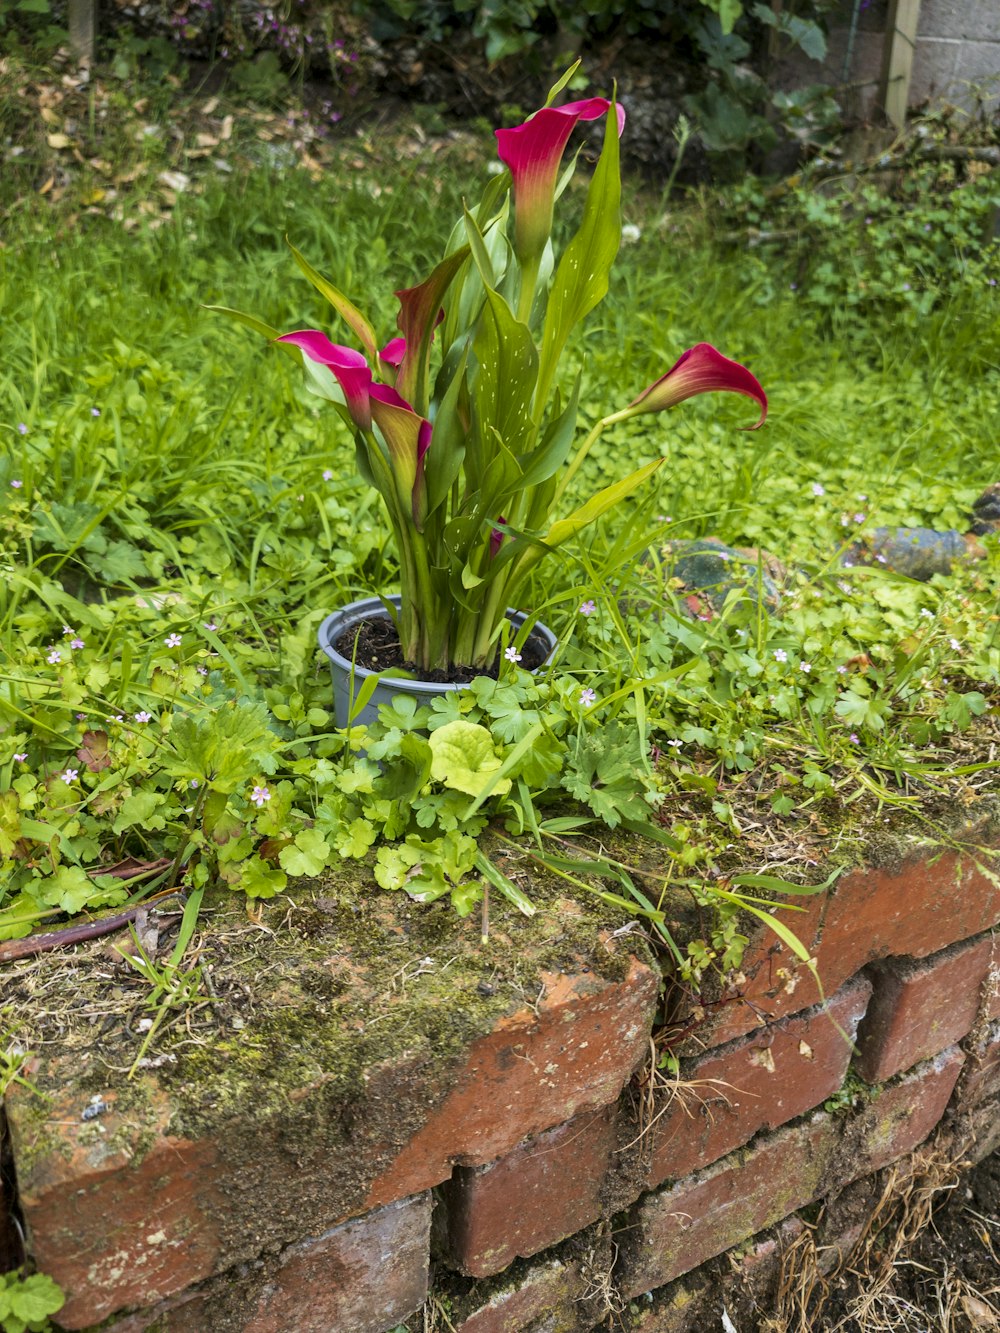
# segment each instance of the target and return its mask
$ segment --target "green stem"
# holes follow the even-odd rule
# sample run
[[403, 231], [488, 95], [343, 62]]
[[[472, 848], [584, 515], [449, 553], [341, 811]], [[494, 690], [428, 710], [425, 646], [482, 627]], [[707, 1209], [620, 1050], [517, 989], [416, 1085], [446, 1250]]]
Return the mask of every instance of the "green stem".
[[521, 267], [521, 277], [517, 317], [520, 322], [526, 325], [530, 324], [530, 318], [534, 300], [540, 266], [541, 254], [523, 260]]
[[555, 506], [561, 498], [570, 482], [587, 456], [592, 446], [607, 427], [627, 418], [631, 413], [631, 408], [626, 408], [599, 420], [580, 446], [560, 480], [553, 498], [552, 505]]

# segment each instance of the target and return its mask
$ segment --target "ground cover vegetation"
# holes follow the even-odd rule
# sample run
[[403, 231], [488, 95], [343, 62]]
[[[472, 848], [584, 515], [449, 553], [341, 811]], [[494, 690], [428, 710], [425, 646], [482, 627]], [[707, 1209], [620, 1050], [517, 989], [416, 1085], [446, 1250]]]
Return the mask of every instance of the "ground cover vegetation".
[[[577, 477], [581, 498], [645, 463], [668, 456], [646, 494], [625, 500], [592, 537], [566, 548], [558, 576], [532, 586], [523, 600], [561, 635], [553, 668], [534, 678], [507, 661], [500, 678], [428, 708], [399, 703], [368, 736], [335, 732], [314, 631], [330, 607], [393, 582], [384, 520], [355, 475], [351, 447], [278, 356], [204, 311], [205, 303], [251, 304], [276, 327], [329, 326], [330, 308], [292, 275], [285, 235], [350, 293], [363, 290], [392, 317], [391, 278], [404, 254], [415, 281], [436, 262], [436, 212], [454, 213], [470, 159], [488, 179], [491, 143], [464, 138], [438, 146], [433, 170], [361, 138], [322, 172], [255, 165], [249, 152], [151, 205], [138, 170], [109, 215], [90, 199], [87, 166], [50, 209], [28, 210], [16, 190], [5, 200], [2, 511], [2, 846], [6, 873], [0, 933], [11, 939], [63, 914], [120, 906], [138, 891], [218, 882], [262, 899], [346, 856], [370, 862], [380, 886], [470, 911], [490, 885], [529, 912], [531, 901], [486, 852], [491, 838], [527, 837], [561, 875], [599, 868], [631, 909], [644, 908], [687, 974], [738, 960], [740, 936], [726, 891], [787, 888], [781, 861], [765, 881], [725, 881], [723, 850], [742, 834], [747, 800], [773, 834], [870, 800], [910, 804], [955, 784], [973, 793], [989, 760], [966, 736], [988, 726], [999, 662], [995, 541], [983, 538], [980, 559], [924, 584], [849, 556], [875, 525], [916, 524], [965, 530], [971, 501], [996, 477], [989, 402], [998, 344], [992, 247], [982, 239], [996, 190], [982, 175], [960, 182], [954, 164], [921, 167], [919, 194], [901, 172], [895, 191], [859, 184], [836, 195], [810, 179], [773, 201], [763, 186], [703, 191], [692, 207], [666, 213], [638, 187], [625, 190], [626, 245], [607, 302], [576, 344], [583, 425], [597, 421], [610, 392], [628, 402], [687, 346], [706, 338], [748, 363], [770, 392], [772, 416], [762, 436], [737, 435], [740, 399], [687, 404], [687, 416], [638, 418], [627, 439], [611, 430], [592, 448]], [[649, 896], [610, 852], [583, 865], [577, 848], [615, 827], [651, 829], [663, 846], [668, 878], [723, 908], [712, 938], [678, 951]], [[671, 571], [670, 542], [709, 535], [777, 553], [787, 570], [778, 614], [754, 590], [692, 607]], [[809, 238], [773, 257], [717, 239], [719, 219], [755, 226], [766, 212]], [[434, 735], [457, 721], [474, 726], [478, 755], [465, 774], [438, 762]], [[163, 162], [161, 136], [143, 135], [138, 151]]]
[[[203, 892], [242, 892], [251, 911], [306, 877], [353, 860], [371, 887], [484, 915], [490, 894], [532, 912], [532, 869], [644, 919], [688, 982], [738, 966], [747, 905], [794, 931], [794, 915], [769, 913], [849, 860], [875, 816], [897, 812], [936, 835], [944, 804], [976, 810], [994, 780], [1000, 639], [1000, 552], [995, 535], [980, 536], [977, 558], [921, 584], [858, 554], [876, 526], [919, 525], [966, 532], [973, 500], [997, 478], [994, 397], [1000, 350], [993, 229], [998, 189], [985, 167], [923, 153], [964, 139], [954, 119], [931, 119], [887, 152], [891, 174], [808, 171], [796, 182], [693, 190], [683, 197], [627, 182], [624, 242], [608, 298], [574, 345], [583, 429], [657, 378], [684, 348], [706, 339], [752, 368], [771, 399], [767, 427], [747, 437], [741, 399], [699, 400], [602, 436], [575, 478], [580, 498], [665, 454], [653, 481], [554, 558], [559, 570], [528, 586], [522, 601], [560, 635], [552, 667], [532, 678], [515, 663], [432, 708], [398, 703], [366, 734], [337, 732], [315, 629], [333, 606], [391, 585], [396, 575], [379, 506], [356, 475], [349, 436], [305, 390], [285, 357], [203, 309], [224, 302], [255, 309], [275, 327], [332, 327], [329, 307], [296, 272], [284, 236], [350, 295], [364, 293], [387, 328], [394, 316], [393, 277], [419, 281], [440, 257], [436, 214], [459, 211], [471, 166], [487, 181], [494, 148], [487, 131], [428, 134], [422, 127], [318, 136], [300, 107], [259, 109], [154, 83], [4, 61], [0, 372], [0, 942], [106, 912], [180, 885], [191, 893], [169, 962], [134, 956], [155, 1010], [139, 1060], [169, 1007], [198, 987], [183, 959]], [[710, 603], [673, 575], [676, 543], [709, 536], [752, 549], [746, 586]], [[2, 1327], [41, 1326], [57, 1297], [10, 1284]], [[456, 721], [475, 729], [477, 754], [464, 773], [436, 764], [436, 748]], [[679, 945], [661, 908], [676, 889], [700, 909], [704, 937]], [[628, 840], [654, 839], [662, 871], [638, 873]], [[0, 1083], [24, 1077], [16, 1043], [0, 1063]]]

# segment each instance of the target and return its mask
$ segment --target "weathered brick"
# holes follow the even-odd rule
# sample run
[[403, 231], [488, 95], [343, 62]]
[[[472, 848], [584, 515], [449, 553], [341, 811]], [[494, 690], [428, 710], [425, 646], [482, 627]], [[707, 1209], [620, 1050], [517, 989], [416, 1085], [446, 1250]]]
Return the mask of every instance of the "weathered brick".
[[500, 1272], [518, 1256], [528, 1258], [601, 1217], [601, 1187], [615, 1147], [614, 1107], [581, 1115], [561, 1126], [531, 1138], [494, 1163], [482, 1167], [458, 1168], [443, 1191], [447, 1206], [450, 1260], [461, 1272], [480, 1277]]
[[[745, 923], [748, 938], [737, 982], [717, 996], [695, 996], [679, 991], [671, 998], [671, 1012], [665, 1036], [674, 1050], [681, 1055], [697, 1054], [706, 1048], [725, 1044], [771, 1021], [801, 1011], [824, 999], [810, 970], [782, 940], [760, 919], [754, 918]], [[780, 913], [780, 918], [809, 952], [815, 954], [829, 895], [822, 893], [791, 903], [797, 911]], [[827, 994], [838, 987], [826, 987]]]
[[841, 1087], [850, 1058], [852, 1041], [871, 993], [870, 982], [860, 977], [846, 986], [826, 1004], [777, 1023], [681, 1065], [681, 1086], [651, 1129], [652, 1149], [648, 1185], [653, 1187], [668, 1179], [677, 1179], [707, 1165], [749, 1141], [762, 1128], [776, 1128], [812, 1109]]
[[474, 1043], [447, 1096], [431, 1110], [424, 1124], [370, 1188], [367, 1200], [369, 1207], [438, 1184], [449, 1176], [451, 1163], [480, 1166], [501, 1156], [527, 1137], [614, 1101], [646, 1050], [658, 991], [658, 974], [632, 958], [626, 980], [616, 984], [592, 975], [545, 974], [544, 991], [536, 1005], [501, 1020], [492, 1033]]
[[123, 1317], [103, 1332], [111, 1333], [205, 1333], [222, 1329], [250, 1333], [383, 1333], [405, 1320], [427, 1297], [431, 1196], [424, 1195], [392, 1204], [293, 1245], [271, 1260], [241, 1266], [204, 1284], [201, 1288]]
[[912, 1151], [940, 1121], [965, 1057], [958, 1048], [951, 1048], [887, 1085], [870, 1105], [847, 1117], [820, 1112], [759, 1139], [703, 1171], [645, 1196], [630, 1212], [621, 1233], [621, 1287], [630, 1298], [668, 1282], [783, 1219], [826, 1192], [834, 1191]]
[[1000, 1100], [996, 1099], [975, 1106], [962, 1116], [958, 1126], [961, 1148], [964, 1159], [971, 1164], [978, 1163], [995, 1152], [1000, 1151]]
[[[818, 974], [828, 995], [868, 964], [892, 955], [923, 957], [982, 932], [1000, 922], [1000, 890], [976, 863], [998, 855], [987, 846], [973, 857], [952, 851], [922, 851], [893, 869], [860, 868], [842, 877], [829, 892], [793, 903], [804, 911], [783, 914], [782, 919], [817, 960]], [[671, 1019], [679, 1053], [686, 1055], [733, 1040], [760, 1025], [802, 1010], [822, 999], [809, 970], [760, 921], [748, 924], [749, 941], [736, 987], [707, 1000], [680, 994], [675, 997]], [[987, 834], [978, 829], [969, 835], [979, 844]]]
[[816, 1198], [838, 1141], [838, 1128], [830, 1116], [821, 1113], [799, 1124], [775, 1132], [745, 1151], [735, 1153], [705, 1171], [646, 1196], [634, 1208], [621, 1232], [620, 1286], [629, 1299], [660, 1286], [779, 1221]]
[[912, 1151], [932, 1132], [944, 1113], [964, 1062], [964, 1053], [957, 1047], [952, 1047], [915, 1067], [882, 1088], [875, 1100], [846, 1121], [836, 1183], [843, 1185], [880, 1169]]
[[524, 1333], [529, 1329], [541, 1331], [548, 1328], [563, 1330], [576, 1327], [575, 1314], [587, 1285], [577, 1264], [556, 1260], [538, 1263], [520, 1272], [514, 1281], [499, 1287], [483, 1300], [470, 1299], [462, 1303], [464, 1314], [454, 1315], [454, 1333]]
[[[28, 1229], [29, 1250], [38, 1268], [53, 1277], [68, 1295], [59, 1320], [69, 1330], [96, 1323], [127, 1305], [148, 1305], [180, 1291], [214, 1272], [219, 1248], [219, 1218], [226, 1206], [212, 1146], [160, 1133], [146, 1145], [141, 1127], [114, 1113], [85, 1123], [72, 1095], [50, 1101], [42, 1125], [30, 1094], [16, 1091], [7, 1101], [15, 1158], [19, 1166], [19, 1199]], [[35, 1156], [30, 1152], [40, 1130], [57, 1136], [58, 1147]]]
[[[449, 1178], [454, 1160], [469, 1165], [491, 1161], [524, 1139], [585, 1111], [612, 1103], [646, 1048], [657, 996], [658, 973], [634, 959], [615, 964], [611, 980], [582, 958], [576, 972], [568, 955], [565, 973], [541, 973], [542, 989], [534, 1005], [499, 1014], [448, 1062], [435, 1059], [425, 1037], [380, 1064], [364, 1064], [366, 1034], [337, 1028], [336, 1012], [328, 1021], [348, 1053], [342, 1067], [362, 1066], [344, 1093], [337, 1070], [303, 1060], [299, 1048], [290, 1048], [297, 1084], [283, 1067], [276, 1076], [289, 1081], [247, 1087], [237, 1110], [215, 1109], [211, 1077], [195, 1087], [200, 1103], [192, 1116], [188, 1088], [147, 1074], [103, 1095], [108, 1107], [96, 1119], [81, 1120], [87, 1102], [75, 1088], [78, 1071], [52, 1056], [31, 1075], [51, 1099], [47, 1106], [15, 1086], [7, 1098], [30, 1253], [69, 1295], [63, 1319], [69, 1328], [90, 1324], [128, 1307], [162, 1300], [202, 1280], [400, 1198], [410, 1197]], [[394, 1018], [391, 1000], [375, 1000], [372, 1012]], [[294, 1009], [300, 998], [294, 991], [274, 1004]], [[462, 995], [440, 1002], [461, 1011]], [[255, 1034], [247, 1032], [240, 1043], [251, 1049]]]
[[322, 1236], [303, 1241], [285, 1251], [259, 1293], [254, 1311], [245, 1323], [243, 1333], [329, 1333], [332, 1329], [363, 1333], [384, 1333], [410, 1315], [424, 1301], [427, 1291], [429, 1253], [430, 1195], [425, 1195], [391, 1204], [338, 1226]]
[[925, 957], [991, 928], [1000, 920], [1000, 890], [972, 857], [948, 850], [935, 858], [926, 852], [893, 870], [861, 870], [846, 875], [836, 884], [824, 919], [818, 952], [818, 969], [825, 985], [832, 990], [868, 963], [890, 956]]
[[980, 1009], [983, 986], [990, 968], [994, 949], [994, 938], [989, 935], [956, 944], [925, 959], [891, 958], [870, 969], [875, 991], [858, 1035], [857, 1071], [867, 1082], [880, 1083], [962, 1039], [972, 1029]]
[[986, 1029], [978, 1039], [971, 1043], [967, 1052], [967, 1063], [956, 1091], [956, 1110], [962, 1112], [1000, 1095], [1000, 1022], [995, 1022]]

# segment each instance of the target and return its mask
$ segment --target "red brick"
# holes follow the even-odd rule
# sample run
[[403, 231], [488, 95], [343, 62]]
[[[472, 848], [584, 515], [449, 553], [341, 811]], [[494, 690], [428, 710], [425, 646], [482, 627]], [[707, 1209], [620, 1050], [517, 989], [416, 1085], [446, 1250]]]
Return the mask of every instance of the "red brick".
[[856, 1066], [860, 1076], [871, 1083], [880, 1083], [962, 1039], [972, 1028], [979, 1012], [983, 986], [992, 960], [993, 938], [986, 936], [952, 946], [924, 960], [890, 959], [871, 968], [875, 991], [859, 1033]]
[[859, 977], [827, 1003], [682, 1064], [680, 1088], [653, 1126], [649, 1186], [686, 1176], [748, 1142], [761, 1128], [776, 1128], [814, 1108], [841, 1087], [850, 1059], [853, 1039], [871, 993], [870, 982]]
[[337, 1227], [322, 1236], [299, 1243], [285, 1251], [260, 1292], [255, 1309], [242, 1327], [245, 1333], [330, 1333], [331, 1329], [354, 1333], [383, 1333], [409, 1316], [426, 1299], [429, 1255], [430, 1199], [429, 1194], [391, 1204]]
[[962, 1112], [1000, 1095], [1000, 1023], [993, 1023], [979, 1039], [970, 1044], [970, 1048], [967, 1052], [967, 1062], [956, 1095], [956, 1110]]
[[940, 1121], [963, 1062], [963, 1052], [953, 1047], [886, 1086], [872, 1104], [847, 1117], [822, 1112], [764, 1137], [701, 1172], [647, 1195], [632, 1209], [621, 1232], [621, 1288], [628, 1298], [658, 1287], [772, 1225], [821, 1195], [877, 1170], [913, 1150]]
[[[613, 1101], [646, 1048], [658, 991], [658, 973], [635, 960], [626, 960], [615, 981], [604, 978], [581, 961], [577, 973], [543, 974], [544, 990], [535, 1005], [502, 1016], [447, 1063], [434, 1059], [425, 1038], [381, 1065], [364, 1067], [345, 1097], [332, 1070], [308, 1068], [303, 1087], [262, 1086], [260, 1099], [270, 1112], [259, 1116], [252, 1088], [238, 1113], [220, 1110], [213, 1122], [212, 1084], [198, 1084], [197, 1137], [187, 1137], [178, 1087], [148, 1074], [104, 1096], [109, 1108], [94, 1120], [80, 1120], [87, 1096], [76, 1090], [79, 1070], [51, 1056], [31, 1076], [51, 1099], [47, 1106], [16, 1087], [7, 1095], [12, 1138], [32, 1256], [68, 1293], [63, 1320], [68, 1329], [96, 1322], [124, 1308], [158, 1302], [208, 1277], [397, 1199], [412, 1196], [449, 1178], [454, 1160], [469, 1165], [491, 1161], [527, 1137]], [[370, 1037], [350, 1032], [342, 1040], [360, 1061], [371, 1048]]]
[[577, 1265], [553, 1260], [532, 1267], [519, 1275], [515, 1282], [501, 1287], [484, 1300], [476, 1300], [474, 1310], [467, 1307], [465, 1315], [453, 1315], [454, 1333], [522, 1333], [541, 1326], [536, 1322], [545, 1319], [554, 1322], [543, 1327], [576, 1328], [575, 1316], [578, 1302], [584, 1294], [586, 1283]]
[[[1000, 922], [1000, 890], [971, 858], [949, 850], [936, 857], [925, 850], [894, 870], [861, 868], [843, 876], [829, 892], [798, 902], [805, 910], [780, 916], [816, 959], [824, 991], [829, 995], [867, 964], [892, 955], [923, 957], [982, 932]], [[690, 1037], [679, 1036], [678, 1053], [687, 1054], [736, 1039], [760, 1024], [795, 1013], [821, 999], [809, 970], [759, 922], [748, 924], [749, 938], [738, 985], [703, 1008], [689, 997], [678, 999], [672, 1019], [679, 1035], [694, 1023]], [[979, 853], [980, 860], [991, 856], [989, 850]]]
[[204, 1333], [221, 1328], [250, 1333], [381, 1333], [407, 1318], [427, 1297], [431, 1196], [425, 1195], [393, 1204], [291, 1246], [272, 1260], [238, 1267], [195, 1290], [126, 1316], [106, 1329], [107, 1333]]
[[894, 870], [860, 870], [844, 876], [835, 887], [823, 924], [818, 954], [818, 967], [825, 986], [833, 989], [868, 963], [890, 956], [925, 957], [989, 929], [1000, 921], [1000, 890], [972, 858], [948, 850], [935, 859], [925, 852]]
[[[44, 1124], [39, 1123], [31, 1094], [15, 1089], [7, 1103], [16, 1160], [19, 1164], [19, 1199], [28, 1229], [28, 1248], [37, 1267], [58, 1282], [68, 1296], [59, 1320], [66, 1329], [84, 1328], [128, 1305], [148, 1305], [180, 1291], [214, 1272], [219, 1248], [218, 1220], [227, 1203], [219, 1190], [212, 1146], [161, 1133], [143, 1153], [141, 1127], [114, 1113], [81, 1123], [80, 1108], [71, 1095], [50, 1102]], [[54, 1132], [59, 1146], [36, 1156], [32, 1152], [40, 1132]]]
[[489, 1166], [457, 1169], [450, 1183], [443, 1188], [448, 1212], [449, 1250], [452, 1262], [462, 1272], [479, 1278], [502, 1271], [518, 1256], [526, 1258], [589, 1225], [601, 1216], [601, 1188], [615, 1148], [614, 1107], [583, 1115], [532, 1138]]
[[883, 1088], [873, 1102], [856, 1114], [846, 1124], [842, 1167], [838, 1173], [839, 1183], [843, 1185], [878, 1170], [910, 1152], [924, 1141], [940, 1120], [947, 1106], [965, 1059], [963, 1052], [957, 1047], [952, 1047], [897, 1078]]
[[[666, 1037], [678, 1054], [687, 1055], [727, 1043], [770, 1021], [800, 1011], [822, 1001], [823, 997], [810, 970], [771, 929], [756, 917], [746, 923], [748, 941], [736, 983], [719, 996], [701, 1002], [686, 995], [675, 997]], [[812, 955], [816, 953], [823, 916], [827, 908], [828, 894], [810, 896], [790, 904], [800, 910], [777, 913], [780, 919]], [[826, 987], [827, 995], [838, 987]]]
[[621, 1232], [620, 1287], [628, 1299], [660, 1286], [779, 1221], [816, 1198], [838, 1141], [838, 1128], [830, 1116], [821, 1113], [804, 1122], [769, 1135], [747, 1151], [735, 1153], [704, 1172], [647, 1196], [634, 1208]]
[[493, 1161], [528, 1137], [584, 1112], [612, 1104], [646, 1051], [660, 982], [655, 971], [631, 958], [627, 978], [617, 984], [592, 975], [544, 974], [544, 994], [533, 1008], [520, 1010], [497, 1024], [493, 1032], [473, 1043], [448, 1095], [435, 1107], [389, 1168], [370, 1187], [367, 1202], [370, 1207], [439, 1184], [451, 1174], [451, 1164], [480, 1165]]

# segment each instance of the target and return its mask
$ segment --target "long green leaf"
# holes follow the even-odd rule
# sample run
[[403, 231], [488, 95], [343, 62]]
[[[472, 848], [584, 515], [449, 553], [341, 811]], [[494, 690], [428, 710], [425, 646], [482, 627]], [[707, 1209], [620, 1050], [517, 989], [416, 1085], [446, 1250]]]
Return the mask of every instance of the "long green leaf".
[[206, 305], [202, 308], [215, 313], [222, 313], [266, 338], [286, 354], [291, 354], [295, 360], [299, 359], [299, 349], [291, 344], [274, 342], [280, 336], [280, 332], [256, 317], [234, 309], [217, 305]]
[[544, 329], [535, 404], [535, 418], [540, 421], [548, 402], [549, 392], [562, 351], [571, 331], [607, 294], [610, 271], [619, 248], [621, 235], [620, 202], [621, 191], [617, 115], [616, 106], [612, 104], [607, 115], [603, 150], [589, 188], [581, 226], [561, 257], [551, 288]]
[[354, 306], [352, 302], [316, 270], [310, 264], [291, 242], [287, 242], [294, 258], [299, 267], [312, 284], [334, 308], [356, 335], [374, 362], [377, 355], [377, 341], [374, 328], [364, 315]]
[[603, 489], [570, 515], [552, 525], [542, 539], [549, 548], [557, 546], [575, 535], [585, 527], [624, 500], [656, 472], [665, 460], [659, 457], [622, 479]]
[[477, 851], [475, 863], [478, 871], [482, 875], [525, 915], [530, 917], [534, 915], [537, 909], [528, 897], [481, 851]]

